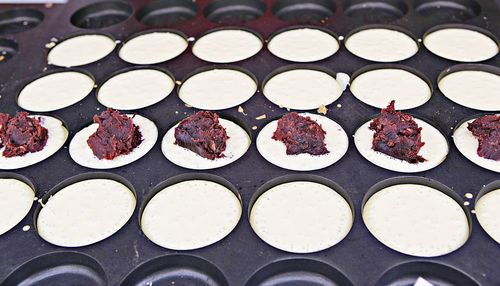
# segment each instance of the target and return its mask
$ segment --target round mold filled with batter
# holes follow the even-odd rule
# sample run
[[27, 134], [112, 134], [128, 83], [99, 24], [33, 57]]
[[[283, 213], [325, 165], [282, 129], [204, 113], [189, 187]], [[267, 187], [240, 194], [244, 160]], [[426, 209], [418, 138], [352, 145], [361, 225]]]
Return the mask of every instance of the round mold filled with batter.
[[300, 113], [301, 116], [307, 116], [318, 123], [326, 133], [325, 136], [325, 143], [329, 153], [321, 155], [313, 155], [306, 153], [295, 155], [286, 155], [286, 146], [283, 142], [273, 139], [273, 135], [277, 128], [278, 124], [278, 120], [270, 121], [260, 132], [256, 141], [256, 145], [259, 152], [267, 161], [279, 167], [290, 170], [299, 171], [309, 171], [321, 169], [332, 165], [342, 158], [347, 151], [349, 143], [348, 137], [345, 131], [339, 124], [325, 116], [308, 113]]
[[352, 203], [343, 189], [333, 182], [322, 177], [310, 175], [288, 175], [271, 180], [259, 188], [252, 198], [249, 208], [249, 218], [252, 229], [266, 243], [276, 248], [287, 252], [298, 253], [312, 253], [332, 247], [342, 241], [351, 229], [354, 218]]
[[219, 168], [230, 164], [241, 158], [248, 150], [252, 141], [250, 130], [245, 126], [243, 122], [236, 119], [237, 118], [219, 118], [220, 125], [224, 128], [229, 138], [226, 142], [226, 148], [223, 153], [224, 157], [212, 160], [205, 158], [190, 150], [175, 144], [175, 130], [179, 123], [176, 124], [170, 128], [164, 136], [161, 143], [161, 147], [163, 154], [169, 161], [178, 166], [189, 169], [198, 170], [205, 170]]
[[111, 35], [94, 33], [92, 34], [78, 34], [70, 36], [62, 40], [49, 50], [47, 57], [48, 64], [61, 67], [71, 67], [87, 65], [98, 61], [110, 54], [115, 48], [116, 44], [115, 40]]
[[308, 26], [293, 26], [278, 31], [271, 36], [268, 41], [267, 47], [270, 52], [276, 56], [282, 59], [295, 62], [313, 62], [325, 59], [335, 54], [339, 49], [339, 43], [335, 34], [329, 30], [320, 27]]
[[23, 176], [13, 173], [0, 173], [0, 236], [12, 229], [24, 219], [32, 207], [35, 196], [35, 189], [30, 180]]
[[424, 46], [435, 55], [447, 59], [460, 62], [477, 62], [484, 61], [493, 57], [499, 53], [499, 42], [492, 33], [484, 29], [475, 26], [459, 24], [446, 24], [433, 27], [424, 34], [423, 41]]
[[134, 125], [138, 126], [142, 136], [142, 142], [128, 154], [122, 154], [110, 160], [106, 159], [100, 159], [96, 156], [94, 154], [87, 141], [90, 136], [97, 131], [99, 124], [97, 123], [93, 123], [76, 133], [72, 139], [69, 146], [69, 152], [72, 159], [78, 164], [85, 167], [95, 169], [110, 169], [124, 166], [138, 160], [147, 154], [154, 146], [158, 137], [158, 130], [154, 122], [138, 114], [127, 114], [128, 117], [132, 119]]
[[242, 213], [242, 205], [240, 196], [233, 185], [221, 177], [208, 174], [185, 174], [171, 178], [155, 187], [148, 195], [142, 206], [139, 221], [143, 232], [152, 242], [165, 248], [176, 250], [189, 250], [201, 248], [218, 242], [231, 233], [238, 223]]
[[377, 64], [364, 67], [357, 71], [353, 74], [349, 88], [352, 94], [358, 99], [364, 103], [377, 108], [385, 108], [388, 102], [392, 100], [396, 100], [395, 107], [399, 110], [404, 110], [418, 107], [426, 103], [431, 98], [433, 91], [431, 82], [425, 75], [418, 71], [404, 65], [386, 64]]
[[57, 70], [41, 74], [37, 76], [23, 87], [17, 96], [17, 105], [26, 110], [37, 112], [49, 112], [68, 107], [84, 99], [94, 89], [95, 81], [94, 77], [89, 73], [85, 71], [77, 69], [66, 69], [62, 70]]
[[500, 203], [500, 180], [498, 180], [487, 184], [489, 185], [484, 186], [477, 196], [474, 209], [475, 209], [477, 220], [478, 218], [479, 223], [485, 232], [494, 240], [500, 245], [500, 211], [498, 207]]
[[230, 28], [220, 28], [208, 31], [200, 36], [193, 45], [192, 51], [195, 56], [202, 60], [213, 63], [231, 63], [241, 61], [251, 57], [258, 53], [263, 48], [263, 41], [260, 35], [255, 32], [255, 31], [244, 28], [237, 27], [233, 28], [229, 27]]
[[219, 68], [205, 67], [196, 70], [185, 78], [178, 89], [178, 93], [179, 97], [183, 102], [192, 107], [205, 110], [219, 110], [226, 109], [240, 105], [250, 99], [257, 91], [257, 78], [247, 70], [236, 66], [223, 66]]
[[396, 62], [405, 60], [415, 55], [419, 49], [419, 45], [417, 39], [411, 32], [397, 26], [389, 25], [372, 24], [360, 27], [352, 31], [346, 36], [345, 47], [353, 54], [358, 57], [368, 60], [378, 62]]
[[413, 119], [421, 129], [421, 140], [426, 144], [420, 148], [419, 154], [427, 161], [415, 163], [410, 163], [404, 160], [392, 157], [384, 153], [376, 151], [372, 148], [373, 137], [376, 131], [368, 129], [372, 120], [370, 120], [359, 127], [354, 134], [354, 139], [355, 145], [359, 153], [368, 161], [379, 167], [396, 172], [409, 173], [413, 173], [426, 171], [436, 167], [442, 163], [446, 158], [449, 151], [449, 147], [447, 139], [440, 130], [423, 120], [418, 118]]
[[328, 69], [319, 66], [311, 65], [303, 65], [299, 66], [291, 65], [276, 69], [265, 78], [262, 84], [262, 90], [265, 97], [272, 102], [282, 108], [301, 110], [309, 110], [314, 109], [331, 104], [335, 101], [342, 95], [343, 89], [341, 85], [337, 80], [334, 72]]
[[70, 178], [62, 182], [45, 194], [35, 212], [34, 219], [36, 229], [41, 238], [52, 244], [64, 247], [80, 247], [96, 243], [111, 236], [121, 229], [129, 220], [133, 213], [136, 205], [136, 198], [133, 186], [125, 179], [117, 175], [109, 173], [85, 173]]
[[187, 49], [188, 45], [187, 37], [179, 31], [167, 29], [152, 30], [154, 31], [149, 30], [145, 32], [137, 33], [126, 40], [120, 48], [118, 54], [121, 59], [129, 63], [143, 65], [156, 64], [171, 60], [182, 54]]
[[[0, 166], [0, 170], [11, 170], [24, 168], [41, 162], [55, 154], [58, 150], [62, 148], [68, 137], [69, 132], [63, 121], [55, 117], [43, 115], [30, 115], [31, 118], [38, 118], [41, 126], [47, 129], [47, 141], [42, 150], [35, 152], [30, 152], [20, 156], [7, 157], [0, 155]], [[7, 148], [5, 146], [0, 149], [0, 154]]]
[[477, 138], [474, 137], [471, 131], [467, 128], [469, 123], [471, 123], [476, 119], [482, 116], [478, 115], [471, 117], [461, 121], [454, 129], [453, 136], [453, 140], [455, 145], [461, 154], [474, 164], [488, 170], [495, 172], [500, 173], [500, 161], [496, 161], [492, 159], [489, 159], [479, 156], [477, 151], [479, 146], [479, 142]]
[[379, 182], [369, 189], [363, 201], [362, 212], [362, 217], [365, 225], [374, 237], [389, 248], [404, 254], [421, 257], [432, 257], [441, 256], [453, 252], [465, 244], [471, 234], [471, 218], [464, 207], [459, 195], [452, 190], [438, 182], [424, 177], [395, 177]]
[[168, 71], [154, 67], [137, 67], [135, 68], [126, 68], [113, 74], [101, 84], [96, 93], [98, 101], [103, 105], [110, 108], [121, 110], [132, 110], [144, 108], [155, 104], [166, 98], [173, 90], [175, 86], [175, 80], [172, 74]]
[[500, 84], [500, 68], [495, 66], [478, 64], [461, 64], [450, 67], [441, 73], [438, 77], [438, 87], [442, 94], [452, 101], [468, 108], [484, 111], [500, 111], [500, 97], [498, 91]]

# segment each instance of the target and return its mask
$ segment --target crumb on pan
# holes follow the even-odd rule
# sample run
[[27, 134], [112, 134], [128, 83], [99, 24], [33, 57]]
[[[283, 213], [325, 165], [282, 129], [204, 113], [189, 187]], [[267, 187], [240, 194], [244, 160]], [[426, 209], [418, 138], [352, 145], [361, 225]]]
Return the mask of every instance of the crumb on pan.
[[252, 125], [252, 130], [257, 130], [258, 127], [254, 125], [253, 127]]
[[326, 115], [328, 111], [328, 108], [323, 104], [321, 104], [318, 109], [317, 112], [322, 114]]
[[241, 113], [246, 116], [247, 114], [246, 112], [245, 114], [243, 107], [241, 106], [238, 107], [238, 112]]
[[265, 119], [267, 118], [266, 114], [262, 114], [264, 115], [261, 115], [255, 118], [256, 120], [260, 120]]

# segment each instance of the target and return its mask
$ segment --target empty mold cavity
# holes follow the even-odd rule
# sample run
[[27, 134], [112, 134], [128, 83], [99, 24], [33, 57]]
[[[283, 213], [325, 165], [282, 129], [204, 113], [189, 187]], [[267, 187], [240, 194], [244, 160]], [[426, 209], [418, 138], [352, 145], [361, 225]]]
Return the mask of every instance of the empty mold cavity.
[[198, 7], [194, 1], [186, 0], [157, 0], [151, 2], [143, 7], [137, 14], [137, 19], [144, 24], [150, 26], [155, 26], [172, 25], [194, 18], [198, 11]]
[[341, 271], [323, 262], [315, 260], [298, 258], [297, 259], [293, 259], [278, 261], [270, 264], [262, 268], [255, 273], [246, 284], [246, 286], [255, 286], [288, 285], [312, 285], [335, 286], [340, 285], [349, 286], [354, 285]]
[[14, 56], [17, 53], [18, 49], [18, 45], [15, 41], [7, 39], [0, 39], [0, 63], [4, 62], [8, 60]]
[[187, 255], [169, 255], [155, 258], [140, 265], [127, 275], [120, 285], [125, 286], [154, 285], [186, 285], [209, 286], [229, 286], [228, 282], [221, 271], [212, 263], [204, 259], [195, 256]]
[[443, 21], [458, 20], [464, 20], [469, 19], [475, 17], [479, 15], [481, 11], [481, 7], [476, 1], [472, 0], [441, 0], [437, 1], [433, 0], [417, 0], [414, 7], [417, 13], [421, 15], [426, 17], [430, 17], [434, 20], [438, 19]]
[[133, 9], [127, 2], [121, 1], [104, 1], [100, 2], [94, 3], [80, 9], [71, 16], [71, 23], [79, 28], [90, 29], [98, 29], [114, 25], [124, 21], [132, 14]]
[[272, 9], [274, 15], [282, 20], [286, 21], [304, 23], [315, 23], [324, 21], [333, 15], [336, 8], [335, 4], [331, 1], [327, 0], [278, 0], [274, 5]]
[[[466, 274], [459, 270], [447, 265], [434, 262], [422, 261], [414, 261], [410, 262], [406, 262], [395, 266], [386, 271], [379, 279], [374, 286], [386, 286], [409, 285], [417, 285], [416, 281], [420, 278], [423, 279], [432, 285], [437, 285], [450, 286], [454, 285], [469, 286], [479, 286], [479, 284]], [[424, 283], [421, 285], [428, 285]]]
[[236, 23], [249, 21], [254, 20], [262, 16], [266, 10], [266, 6], [264, 2], [260, 0], [216, 0], [208, 5], [204, 10], [204, 16], [211, 21], [219, 23]]
[[0, 34], [10, 34], [17, 33], [29, 30], [37, 26], [42, 22], [44, 18], [44, 14], [38, 10], [25, 8], [17, 8], [5, 10], [0, 12]]
[[92, 285], [97, 286], [103, 286], [107, 285], [107, 281], [105, 273], [101, 265], [96, 260], [89, 256], [78, 252], [54, 252], [37, 257], [23, 264], [16, 269], [0, 284], [4, 286], [12, 286], [16, 285], [31, 286], [48, 286], [61, 285], [84, 286]]
[[344, 13], [348, 16], [354, 18], [359, 19], [364, 22], [389, 22], [400, 18], [404, 16], [408, 11], [408, 7], [404, 0], [348, 0], [344, 6]]

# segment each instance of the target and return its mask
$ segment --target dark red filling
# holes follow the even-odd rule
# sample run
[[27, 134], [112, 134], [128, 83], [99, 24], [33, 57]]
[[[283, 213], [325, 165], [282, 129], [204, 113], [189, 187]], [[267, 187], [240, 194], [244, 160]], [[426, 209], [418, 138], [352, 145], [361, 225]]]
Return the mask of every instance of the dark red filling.
[[313, 155], [320, 155], [329, 153], [324, 142], [326, 133], [319, 124], [308, 116], [302, 116], [295, 112], [290, 112], [292, 113], [285, 114], [282, 118], [278, 120], [278, 125], [276, 130], [273, 135], [273, 139], [283, 142], [286, 147], [286, 155], [295, 155], [303, 153], [307, 153]]
[[370, 124], [369, 129], [376, 131], [373, 137], [372, 148], [376, 151], [381, 152], [395, 158], [403, 160], [412, 163], [417, 163], [427, 161], [422, 156], [418, 155], [418, 152], [425, 143], [421, 141], [421, 132], [422, 128], [417, 125], [412, 116], [394, 110], [395, 101], [391, 101], [391, 102], [386, 109], [382, 109], [381, 115], [373, 120]]
[[498, 161], [500, 160], [500, 115], [488, 115], [475, 119], [473, 122], [469, 123], [467, 128], [471, 131], [473, 135], [479, 142], [479, 146], [477, 150], [477, 154], [481, 157]]
[[175, 129], [175, 144], [190, 150], [205, 158], [212, 160], [224, 157], [223, 153], [226, 148], [226, 142], [229, 138], [226, 133], [226, 129], [219, 124], [219, 116], [215, 113], [208, 111], [200, 111], [182, 120]]
[[18, 112], [13, 118], [8, 114], [0, 113], [0, 148], [6, 146], [2, 154], [5, 157], [21, 156], [27, 153], [33, 153], [42, 150], [46, 145], [48, 138], [48, 130], [40, 125], [40, 118], [34, 118], [28, 117], [28, 112]]
[[139, 129], [139, 126], [134, 125], [132, 118], [131, 118], [116, 111], [110, 108], [98, 115], [94, 115], [93, 120], [94, 122], [99, 124], [98, 130], [88, 138], [87, 143], [97, 158], [111, 160], [116, 157], [123, 154], [128, 154], [135, 148], [141, 144], [142, 140], [142, 135]]

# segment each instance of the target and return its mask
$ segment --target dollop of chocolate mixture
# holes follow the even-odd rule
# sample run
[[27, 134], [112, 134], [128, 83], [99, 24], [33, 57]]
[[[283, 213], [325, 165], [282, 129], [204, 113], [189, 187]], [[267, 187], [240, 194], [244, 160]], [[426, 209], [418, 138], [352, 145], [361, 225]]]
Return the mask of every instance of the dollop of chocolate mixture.
[[491, 159], [496, 161], [500, 161], [500, 115], [487, 115], [476, 119], [472, 122], [468, 124], [468, 130], [470, 130], [475, 138], [479, 140], [479, 146], [477, 150], [477, 154], [481, 157], [488, 159]]
[[99, 124], [98, 130], [88, 138], [87, 143], [97, 158], [111, 160], [120, 155], [124, 154], [128, 154], [135, 148], [141, 144], [142, 140], [142, 135], [139, 129], [139, 126], [134, 125], [132, 118], [122, 114], [110, 108], [98, 115], [94, 115], [93, 120], [94, 122]]
[[190, 150], [205, 158], [212, 160], [224, 157], [223, 153], [226, 148], [226, 142], [229, 138], [226, 133], [226, 129], [219, 124], [219, 117], [216, 113], [208, 111], [200, 111], [182, 120], [175, 129], [175, 144]]
[[38, 152], [44, 148], [48, 139], [48, 130], [41, 126], [40, 119], [28, 117], [28, 112], [18, 112], [13, 118], [8, 114], [0, 113], [0, 148], [6, 146], [2, 154], [5, 157], [21, 156], [30, 153]]
[[425, 143], [421, 141], [421, 129], [410, 115], [394, 110], [395, 101], [394, 100], [390, 102], [387, 108], [381, 110], [381, 115], [373, 120], [370, 124], [369, 129], [375, 131], [372, 143], [372, 148], [376, 151], [381, 152], [395, 158], [403, 160], [412, 163], [417, 163], [427, 161], [422, 156], [418, 155], [418, 152]]
[[307, 153], [313, 155], [320, 155], [329, 153], [324, 142], [326, 133], [319, 124], [308, 116], [302, 116], [295, 112], [291, 112], [284, 115], [278, 122], [277, 128], [273, 135], [273, 139], [283, 142], [286, 146], [286, 155], [295, 155], [303, 153]]

